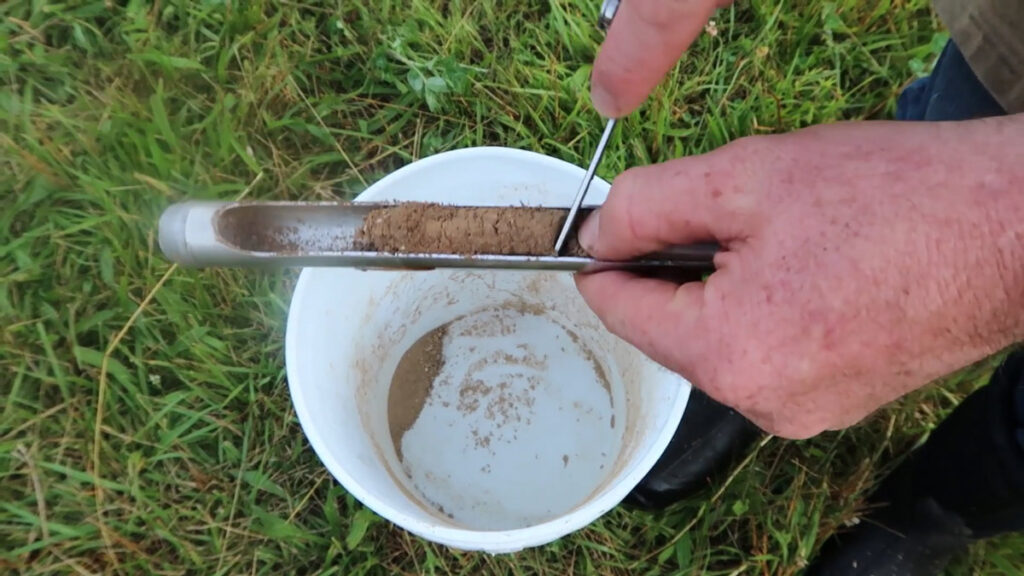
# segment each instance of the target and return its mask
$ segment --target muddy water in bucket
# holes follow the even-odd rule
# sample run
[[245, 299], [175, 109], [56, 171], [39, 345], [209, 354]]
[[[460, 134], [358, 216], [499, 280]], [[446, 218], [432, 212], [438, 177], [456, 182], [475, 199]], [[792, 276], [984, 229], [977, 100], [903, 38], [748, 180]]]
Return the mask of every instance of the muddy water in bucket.
[[464, 315], [427, 333], [405, 350], [392, 376], [388, 396], [389, 429], [405, 480], [425, 506], [466, 527], [484, 530], [519, 528], [557, 517], [585, 500], [598, 486], [619, 453], [623, 433], [617, 424], [609, 372], [582, 337], [537, 306], [514, 304]]

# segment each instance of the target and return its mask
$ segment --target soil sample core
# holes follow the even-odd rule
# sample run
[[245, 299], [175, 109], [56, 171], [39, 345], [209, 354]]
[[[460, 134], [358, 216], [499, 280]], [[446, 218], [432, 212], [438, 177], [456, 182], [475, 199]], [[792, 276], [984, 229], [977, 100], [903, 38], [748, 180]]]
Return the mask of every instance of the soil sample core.
[[[568, 213], [566, 209], [530, 207], [473, 207], [449, 206], [432, 203], [408, 202], [376, 209], [368, 213], [355, 239], [362, 249], [391, 253], [425, 253], [432, 254], [544, 256], [553, 255], [555, 243]], [[587, 257], [572, 234], [567, 241], [563, 253], [568, 256]]]
[[411, 428], [422, 411], [425, 403], [430, 394], [434, 382], [444, 365], [444, 339], [449, 326], [443, 325], [426, 334], [414, 343], [402, 356], [393, 375], [388, 396], [388, 419], [391, 438], [399, 461], [403, 461], [401, 445], [404, 434]]

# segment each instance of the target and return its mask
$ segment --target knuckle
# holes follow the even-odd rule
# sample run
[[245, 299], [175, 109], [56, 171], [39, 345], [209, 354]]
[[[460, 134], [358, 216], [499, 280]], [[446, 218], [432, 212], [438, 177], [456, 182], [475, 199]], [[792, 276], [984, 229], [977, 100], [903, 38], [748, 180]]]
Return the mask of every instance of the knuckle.
[[635, 168], [629, 168], [615, 176], [612, 181], [608, 199], [608, 203], [618, 200], [618, 197], [629, 193], [633, 183]]
[[765, 169], [770, 169], [775, 160], [771, 159], [773, 149], [767, 136], [746, 136], [731, 142], [713, 153], [714, 160], [708, 173], [706, 182], [712, 202], [721, 210], [730, 215], [739, 216], [748, 216], [759, 212], [759, 196], [763, 194]]
[[646, 25], [656, 29], [666, 28], [674, 24], [681, 11], [682, 2], [666, 2], [662, 0], [634, 0], [635, 13], [638, 19]]
[[636, 66], [634, 56], [625, 50], [602, 50], [595, 65], [594, 72], [594, 82], [618, 91], [635, 77]]
[[[721, 172], [737, 177], [742, 175], [747, 167], [761, 164], [771, 153], [776, 146], [772, 144], [772, 136], [758, 135], [749, 135], [733, 140], [718, 150], [722, 153], [718, 156], [722, 163], [719, 166]], [[781, 142], [776, 138], [775, 143]]]
[[736, 139], [727, 144], [726, 148], [735, 153], [743, 155], [759, 151], [762, 147], [766, 138], [761, 135], [747, 135]]
[[[641, 177], [638, 169], [629, 169], [615, 178], [612, 189], [613, 193], [609, 196], [608, 208], [602, 216], [602, 228], [609, 219], [611, 230], [618, 241], [630, 241], [642, 238], [644, 228], [641, 215], [638, 211], [639, 206], [637, 202], [632, 201], [635, 191], [639, 189]], [[606, 220], [606, 215], [611, 217]]]
[[644, 223], [640, 214], [636, 203], [627, 203], [624, 210], [624, 230], [631, 242], [640, 242], [645, 241], [649, 234], [648, 224]]
[[707, 2], [695, 2], [687, 0], [631, 0], [637, 19], [654, 30], [667, 30], [678, 29], [680, 20], [697, 17], [707, 9], [703, 6]]
[[613, 179], [611, 196], [625, 196], [630, 194], [636, 189], [640, 187], [640, 181], [644, 167], [636, 167], [627, 169], [619, 174]]

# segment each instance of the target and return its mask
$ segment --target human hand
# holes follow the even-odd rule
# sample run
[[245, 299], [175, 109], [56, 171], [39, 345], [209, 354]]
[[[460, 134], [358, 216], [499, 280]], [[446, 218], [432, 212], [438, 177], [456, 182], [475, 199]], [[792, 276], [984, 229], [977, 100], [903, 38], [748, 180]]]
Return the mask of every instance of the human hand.
[[605, 117], [621, 117], [631, 112], [642, 103], [689, 46], [707, 23], [716, 8], [731, 4], [733, 0], [622, 0], [595, 61], [592, 75], [591, 96], [595, 108]]
[[738, 410], [767, 432], [790, 438], [803, 438], [856, 423], [882, 405], [942, 376], [1024, 338], [1024, 167], [1017, 156], [1024, 147], [1024, 117], [945, 124], [879, 122], [826, 125], [788, 134], [745, 138], [710, 153], [626, 171], [615, 180], [607, 202], [581, 226], [580, 241], [595, 258], [624, 259], [684, 243], [716, 241], [724, 247], [708, 280], [680, 285], [616, 271], [577, 276], [579, 291], [607, 328], [726, 405]]

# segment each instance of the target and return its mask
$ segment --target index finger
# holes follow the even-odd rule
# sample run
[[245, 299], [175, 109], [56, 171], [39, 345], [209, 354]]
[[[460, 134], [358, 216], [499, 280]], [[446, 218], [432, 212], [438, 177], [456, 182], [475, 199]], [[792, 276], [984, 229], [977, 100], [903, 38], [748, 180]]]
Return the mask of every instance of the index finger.
[[622, 0], [597, 56], [593, 69], [591, 94], [594, 107], [605, 117], [619, 117], [629, 113], [641, 104], [699, 34], [717, 6], [720, 0]]
[[580, 224], [578, 239], [587, 253], [598, 259], [621, 260], [651, 253], [673, 245], [715, 241], [727, 246], [735, 240], [749, 236], [756, 219], [757, 201], [747, 190], [744, 178], [736, 176], [734, 149], [728, 146], [702, 155], [681, 158], [658, 164], [633, 168], [622, 173], [614, 180], [607, 198], [602, 205]]

